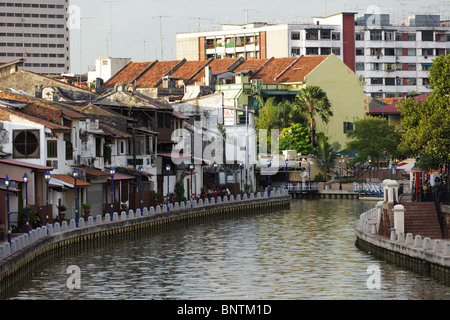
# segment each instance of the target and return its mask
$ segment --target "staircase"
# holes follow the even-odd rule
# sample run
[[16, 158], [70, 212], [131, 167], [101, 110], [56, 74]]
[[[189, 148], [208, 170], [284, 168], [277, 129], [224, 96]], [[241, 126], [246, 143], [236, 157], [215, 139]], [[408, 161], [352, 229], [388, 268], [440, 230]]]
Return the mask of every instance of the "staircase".
[[[424, 237], [429, 237], [432, 239], [442, 239], [442, 235], [437, 213], [435, 205], [433, 202], [404, 202], [400, 204], [402, 204], [405, 209], [404, 220], [405, 218], [405, 234], [412, 233], [414, 238], [414, 236], [419, 235], [423, 238]], [[389, 208], [390, 219], [393, 223], [394, 220], [392, 208]]]

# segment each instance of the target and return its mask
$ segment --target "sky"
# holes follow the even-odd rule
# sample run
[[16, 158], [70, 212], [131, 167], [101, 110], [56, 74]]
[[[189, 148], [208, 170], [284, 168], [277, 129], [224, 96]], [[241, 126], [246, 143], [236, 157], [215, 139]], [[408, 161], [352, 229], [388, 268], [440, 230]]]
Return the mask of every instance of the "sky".
[[[382, 13], [391, 13], [391, 20], [399, 21], [411, 14], [420, 13], [441, 14], [441, 18], [450, 16], [450, 0], [333, 0], [227, 0], [223, 1], [187, 0], [70, 0], [71, 12], [80, 17], [79, 24], [75, 23], [71, 29], [71, 72], [77, 74], [95, 69], [95, 59], [102, 57], [131, 58], [133, 62], [163, 60], [167, 61], [176, 59], [176, 33], [218, 30], [221, 24], [253, 22], [287, 22], [312, 23], [312, 17], [325, 16], [345, 11], [363, 13], [373, 6], [378, 6]], [[161, 51], [161, 37], [163, 43]]]

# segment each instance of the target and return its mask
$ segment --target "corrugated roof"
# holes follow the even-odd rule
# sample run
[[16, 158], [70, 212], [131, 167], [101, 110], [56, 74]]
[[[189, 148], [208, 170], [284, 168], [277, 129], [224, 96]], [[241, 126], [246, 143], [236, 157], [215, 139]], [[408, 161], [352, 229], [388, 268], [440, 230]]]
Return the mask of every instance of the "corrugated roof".
[[22, 161], [10, 159], [0, 159], [0, 163], [3, 163], [18, 166], [30, 168], [39, 170], [44, 171], [51, 171], [55, 168], [30, 163]]

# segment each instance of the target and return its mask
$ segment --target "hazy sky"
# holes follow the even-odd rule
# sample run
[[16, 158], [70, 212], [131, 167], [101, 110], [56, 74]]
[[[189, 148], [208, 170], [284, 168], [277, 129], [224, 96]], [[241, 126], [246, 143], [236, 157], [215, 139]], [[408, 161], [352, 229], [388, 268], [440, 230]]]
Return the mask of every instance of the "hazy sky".
[[[72, 29], [71, 34], [71, 73], [80, 73], [80, 64], [83, 73], [94, 68], [96, 58], [109, 56], [124, 58], [130, 58], [134, 61], [144, 61], [161, 60], [161, 44], [160, 21], [162, 21], [162, 28], [164, 60], [176, 60], [176, 34], [186, 32], [217, 30], [220, 24], [233, 23], [241, 24], [249, 21], [279, 22], [284, 21], [306, 23], [312, 22], [311, 17], [323, 16], [345, 11], [364, 13], [370, 6], [378, 5], [383, 13], [392, 14], [391, 20], [399, 21], [410, 14], [417, 13], [441, 14], [442, 18], [450, 16], [450, 0], [383, 0], [379, 1], [369, 0], [279, 0], [233, 0], [217, 1], [195, 0], [167, 0], [163, 1], [141, 0], [71, 0], [70, 4], [79, 10], [81, 18], [81, 40], [80, 29]], [[80, 52], [82, 57], [80, 62]]]

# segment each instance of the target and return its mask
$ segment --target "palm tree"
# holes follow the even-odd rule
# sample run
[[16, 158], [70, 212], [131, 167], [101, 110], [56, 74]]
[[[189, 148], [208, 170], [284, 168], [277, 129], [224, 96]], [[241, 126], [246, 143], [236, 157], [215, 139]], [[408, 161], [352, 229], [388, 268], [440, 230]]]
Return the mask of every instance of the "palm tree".
[[332, 146], [328, 141], [328, 138], [323, 134], [319, 134], [317, 138], [318, 143], [315, 151], [317, 156], [317, 160], [319, 168], [324, 172], [325, 177], [325, 181], [327, 181], [328, 173], [334, 165], [336, 158], [340, 148], [339, 144], [335, 142]]
[[306, 86], [296, 97], [296, 104], [299, 112], [305, 116], [308, 120], [310, 126], [311, 140], [312, 147], [315, 143], [316, 116], [320, 117], [323, 123], [327, 124], [330, 118], [333, 114], [329, 100], [326, 93], [320, 87], [316, 86]]

